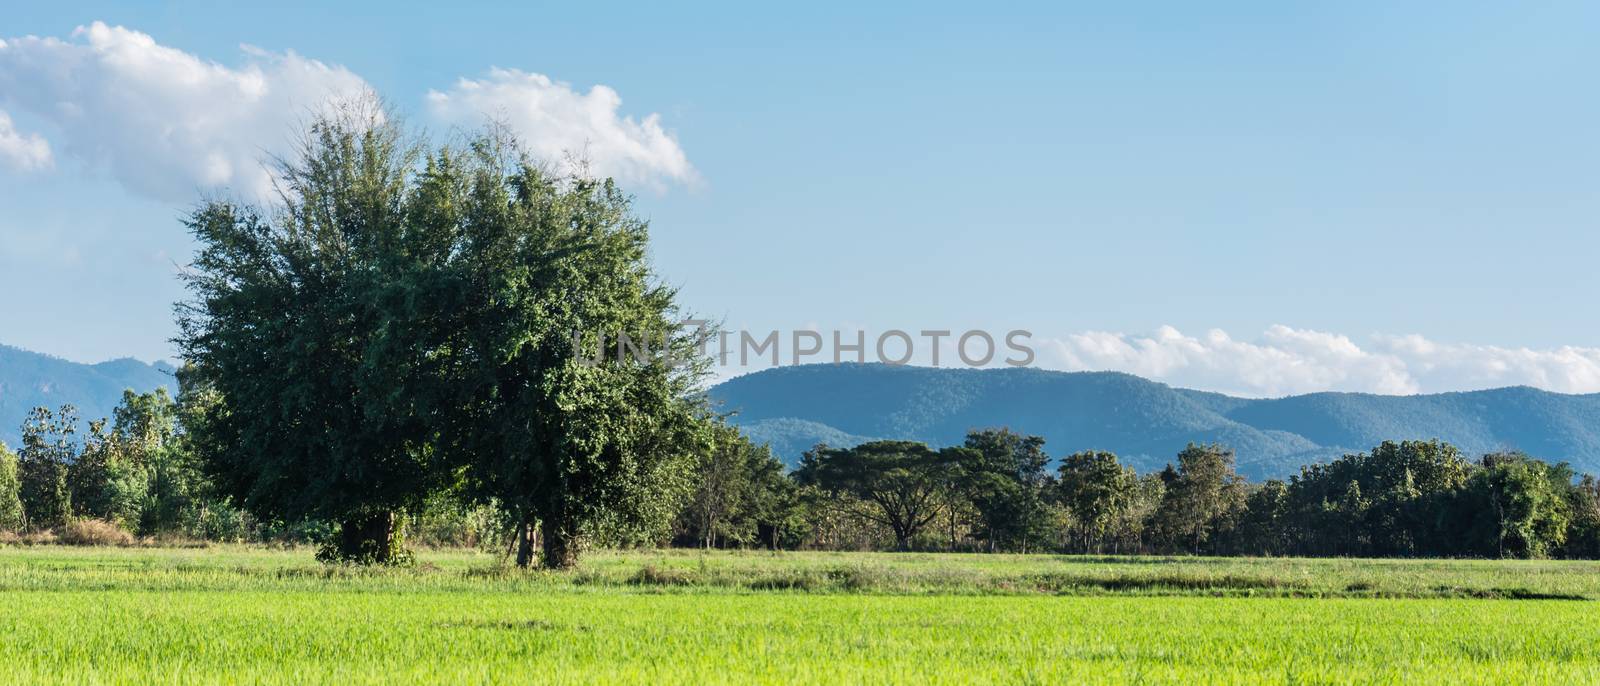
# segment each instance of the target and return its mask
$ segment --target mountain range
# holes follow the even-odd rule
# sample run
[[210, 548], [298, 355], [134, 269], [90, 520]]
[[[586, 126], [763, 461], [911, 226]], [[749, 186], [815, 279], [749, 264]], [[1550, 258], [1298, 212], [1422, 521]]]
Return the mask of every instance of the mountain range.
[[[1473, 455], [1498, 450], [1521, 450], [1544, 459], [1569, 462], [1581, 470], [1600, 473], [1600, 394], [1568, 395], [1521, 387], [1426, 395], [1390, 396], [1355, 393], [1318, 393], [1270, 399], [1251, 399], [1173, 387], [1127, 374], [1108, 372], [1060, 372], [1026, 368], [956, 369], [870, 364], [819, 364], [770, 369], [734, 378], [711, 388], [709, 394], [753, 440], [769, 444], [790, 465], [817, 442], [841, 448], [874, 439], [920, 440], [936, 446], [958, 444], [969, 429], [1002, 426], [1044, 437], [1053, 456], [1086, 449], [1111, 450], [1141, 471], [1159, 469], [1189, 442], [1219, 442], [1236, 450], [1240, 471], [1254, 478], [1288, 476], [1302, 465], [1370, 448], [1384, 440], [1440, 438]], [[0, 440], [17, 447], [22, 423], [31, 407], [72, 403], [85, 421], [109, 416], [125, 388], [145, 392], [161, 386], [177, 390], [171, 365], [124, 359], [85, 365], [0, 344]]]
[[793, 465], [802, 452], [819, 442], [842, 448], [870, 439], [918, 440], [937, 446], [959, 444], [969, 429], [1002, 426], [1045, 437], [1048, 451], [1058, 456], [1085, 449], [1110, 450], [1143, 472], [1164, 466], [1188, 443], [1223, 443], [1236, 451], [1240, 471], [1253, 478], [1282, 477], [1298, 472], [1298, 466], [1372, 448], [1383, 440], [1438, 439], [1453, 443], [1471, 455], [1500, 450], [1520, 450], [1551, 461], [1568, 461], [1581, 470], [1600, 471], [1600, 394], [1568, 395], [1524, 387], [1410, 396], [1326, 392], [1271, 399], [1250, 399], [1172, 387], [1128, 374], [1109, 372], [1059, 372], [1027, 368], [957, 369], [867, 364], [820, 364], [769, 369], [727, 380], [709, 392], [754, 441], [769, 443], [777, 455]]
[[74, 404], [85, 425], [90, 420], [109, 417], [126, 389], [148, 392], [163, 386], [172, 392], [176, 391], [175, 369], [165, 363], [148, 364], [128, 357], [95, 364], [83, 364], [0, 344], [0, 440], [14, 448], [20, 444], [21, 427], [28, 413], [37, 405], [55, 409], [64, 404]]

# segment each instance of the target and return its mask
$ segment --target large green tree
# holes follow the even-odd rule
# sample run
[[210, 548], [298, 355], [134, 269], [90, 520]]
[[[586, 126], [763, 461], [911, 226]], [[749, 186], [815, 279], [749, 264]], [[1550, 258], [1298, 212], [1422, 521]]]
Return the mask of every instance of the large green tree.
[[676, 303], [676, 292], [654, 275], [647, 258], [648, 224], [633, 214], [629, 197], [610, 181], [550, 174], [519, 151], [514, 140], [490, 134], [459, 150], [442, 149], [429, 156], [406, 212], [416, 220], [422, 252], [394, 269], [415, 275], [384, 295], [396, 322], [379, 341], [384, 370], [409, 370], [391, 381], [399, 412], [427, 415], [439, 451], [462, 470], [468, 493], [504, 508], [523, 533], [517, 562], [530, 565], [535, 525], [546, 567], [570, 567], [585, 541], [644, 541], [666, 535], [690, 486], [689, 477], [698, 457], [709, 449], [712, 422], [694, 391], [705, 366], [697, 354], [702, 335]]
[[391, 304], [380, 298], [408, 273], [392, 269], [398, 260], [431, 237], [431, 226], [408, 212], [407, 191], [417, 154], [402, 128], [373, 109], [354, 107], [311, 124], [299, 155], [280, 164], [280, 202], [266, 209], [220, 200], [205, 203], [186, 220], [201, 248], [184, 275], [193, 298], [179, 305], [180, 348], [192, 368], [189, 380], [214, 399], [192, 416], [191, 432], [207, 471], [222, 492], [266, 520], [325, 519], [341, 523], [337, 541], [326, 552], [337, 558], [378, 563], [393, 561], [399, 549], [395, 512], [418, 503], [445, 474], [428, 444], [429, 427], [416, 412], [396, 411], [393, 361], [373, 354], [391, 323]]
[[700, 377], [699, 328], [682, 326], [675, 291], [659, 281], [647, 262], [647, 224], [632, 213], [629, 197], [610, 181], [548, 173], [499, 131], [467, 139], [460, 147], [427, 148], [411, 142], [399, 124], [360, 112], [314, 123], [301, 157], [282, 166], [282, 201], [271, 212], [218, 201], [200, 208], [189, 222], [202, 247], [188, 278], [194, 298], [180, 308], [181, 343], [205, 402], [196, 416], [193, 441], [224, 494], [266, 519], [324, 518], [342, 523], [332, 552], [346, 559], [386, 562], [397, 551], [396, 511], [418, 508], [428, 495], [448, 487], [504, 509], [520, 533], [519, 564], [530, 564], [536, 536], [548, 566], [571, 567], [583, 541], [651, 541], [665, 535], [689, 485], [688, 472], [708, 441], [707, 414], [693, 392]]

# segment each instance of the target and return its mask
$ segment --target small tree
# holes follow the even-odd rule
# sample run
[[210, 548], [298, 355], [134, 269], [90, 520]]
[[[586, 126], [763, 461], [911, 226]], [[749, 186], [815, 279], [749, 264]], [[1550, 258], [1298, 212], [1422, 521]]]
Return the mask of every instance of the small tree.
[[904, 441], [877, 441], [842, 450], [825, 448], [808, 453], [796, 475], [802, 484], [813, 484], [824, 490], [848, 495], [858, 505], [853, 512], [855, 516], [884, 525], [892, 531], [898, 550], [909, 550], [912, 542], [941, 512], [941, 498], [951, 480], [949, 476], [957, 459], [955, 450], [934, 451], [923, 443]]
[[1566, 493], [1574, 473], [1565, 464], [1551, 465], [1519, 453], [1498, 453], [1484, 456], [1479, 469], [1469, 478], [1466, 496], [1473, 503], [1477, 518], [1476, 532], [1481, 552], [1498, 557], [1544, 558], [1565, 544], [1572, 515], [1571, 504]]
[[106, 419], [90, 420], [82, 449], [68, 467], [68, 482], [74, 516], [81, 518], [114, 519], [112, 500], [116, 495], [111, 484], [113, 472], [121, 472], [119, 463], [123, 460], [120, 447], [114, 437], [109, 434]]
[[713, 430], [710, 449], [700, 460], [694, 475], [694, 489], [690, 496], [685, 513], [688, 527], [696, 536], [701, 547], [710, 548], [722, 540], [744, 541], [754, 536], [753, 522], [748, 519], [752, 496], [751, 454], [756, 449], [736, 428], [723, 424]]
[[23, 427], [23, 444], [18, 456], [19, 493], [25, 516], [25, 528], [33, 530], [47, 529], [65, 524], [72, 513], [69, 468], [78, 456], [74, 439], [78, 425], [76, 409], [70, 405], [63, 405], [56, 413], [42, 407], [33, 409]]
[[800, 487], [790, 478], [787, 466], [772, 454], [768, 446], [761, 446], [750, 458], [750, 481], [749, 516], [756, 526], [756, 541], [771, 549], [793, 547], [799, 544], [806, 528], [806, 512]]
[[1049, 461], [1042, 437], [1022, 435], [1005, 428], [970, 431], [963, 445], [970, 451], [971, 459], [958, 461], [958, 494], [970, 502], [977, 515], [978, 530], [989, 543], [990, 550], [1028, 550], [1047, 539], [1051, 513], [1045, 501], [1044, 492], [1048, 478], [1044, 467]]
[[1241, 511], [1245, 496], [1245, 481], [1235, 472], [1233, 452], [1219, 445], [1190, 445], [1178, 454], [1176, 469], [1170, 464], [1162, 474], [1166, 487], [1160, 510], [1156, 514], [1161, 529], [1170, 543], [1195, 553], [1201, 552], [1214, 534], [1230, 530]]
[[708, 548], [727, 544], [744, 545], [759, 544], [773, 548], [793, 544], [802, 526], [797, 486], [788, 478], [784, 464], [773, 456], [768, 446], [754, 444], [734, 427], [719, 421], [713, 427], [711, 449], [701, 458], [693, 477], [693, 488], [680, 519], [680, 534], [692, 536], [697, 545]]
[[0, 441], [0, 531], [21, 531], [25, 525], [25, 518], [20, 493], [18, 458], [4, 443]]
[[1057, 498], [1070, 510], [1078, 535], [1079, 550], [1098, 550], [1122, 515], [1133, 506], [1139, 479], [1133, 469], [1120, 464], [1115, 454], [1103, 451], [1085, 451], [1064, 457], [1058, 469]]

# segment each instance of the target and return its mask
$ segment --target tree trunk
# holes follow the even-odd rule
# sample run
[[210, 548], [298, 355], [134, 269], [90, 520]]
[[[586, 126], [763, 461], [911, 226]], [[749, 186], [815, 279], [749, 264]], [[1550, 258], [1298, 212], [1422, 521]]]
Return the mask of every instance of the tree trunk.
[[325, 559], [362, 564], [388, 565], [398, 562], [403, 556], [400, 549], [394, 512], [389, 511], [355, 515], [341, 522], [337, 539], [322, 553]]
[[577, 542], [572, 534], [553, 517], [547, 517], [542, 522], [543, 566], [548, 569], [557, 570], [573, 569], [577, 561]]
[[904, 526], [896, 520], [891, 519], [888, 523], [896, 541], [896, 550], [901, 552], [909, 550], [910, 534], [908, 528]]
[[533, 538], [533, 525], [531, 521], [525, 520], [517, 529], [517, 554], [516, 563], [518, 567], [525, 568], [530, 567], [534, 559]]

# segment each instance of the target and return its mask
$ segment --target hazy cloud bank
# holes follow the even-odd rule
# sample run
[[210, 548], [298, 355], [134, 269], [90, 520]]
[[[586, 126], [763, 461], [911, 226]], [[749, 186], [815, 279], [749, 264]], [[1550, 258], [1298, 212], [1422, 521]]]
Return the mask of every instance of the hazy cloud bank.
[[1565, 393], [1600, 393], [1600, 348], [1563, 347], [1551, 349], [1511, 348], [1481, 345], [1440, 343], [1415, 335], [1376, 335], [1361, 345], [1345, 335], [1274, 325], [1255, 340], [1238, 340], [1218, 328], [1193, 337], [1167, 325], [1148, 335], [1089, 331], [1060, 338], [1036, 340], [1041, 366], [1054, 369], [1122, 371], [1180, 386], [1254, 397], [1278, 396], [1323, 391], [1348, 391], [1393, 394], [1429, 393], [1524, 385]]

